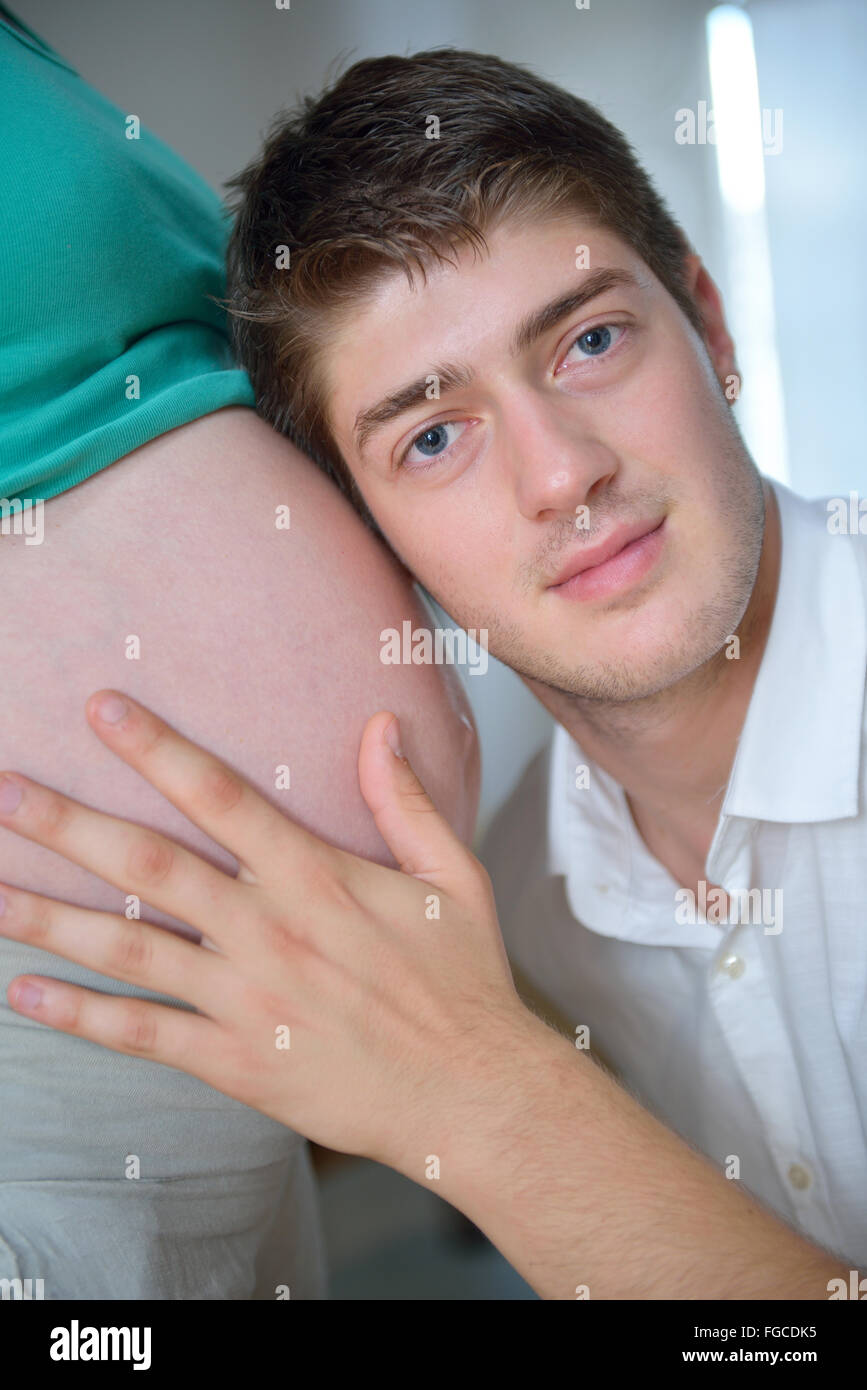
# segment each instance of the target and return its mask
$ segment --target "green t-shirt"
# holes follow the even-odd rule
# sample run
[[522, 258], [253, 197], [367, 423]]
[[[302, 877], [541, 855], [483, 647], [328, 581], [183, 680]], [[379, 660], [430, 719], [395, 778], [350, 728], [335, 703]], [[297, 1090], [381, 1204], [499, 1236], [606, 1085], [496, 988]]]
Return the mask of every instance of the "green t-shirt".
[[34, 33], [17, 33], [0, 3], [0, 499], [47, 499], [69, 488], [161, 433], [228, 405], [254, 406], [252, 383], [232, 359], [224, 312], [207, 297], [225, 294], [224, 254], [229, 222], [219, 199], [185, 162], [145, 129], [133, 139], [134, 122], [93, 89]]

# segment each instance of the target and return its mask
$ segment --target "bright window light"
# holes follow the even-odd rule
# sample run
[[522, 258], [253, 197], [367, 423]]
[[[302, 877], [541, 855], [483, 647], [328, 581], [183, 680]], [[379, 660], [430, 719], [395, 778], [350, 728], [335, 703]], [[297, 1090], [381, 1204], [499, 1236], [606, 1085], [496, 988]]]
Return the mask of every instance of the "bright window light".
[[[728, 316], [744, 386], [737, 402], [738, 421], [748, 447], [761, 472], [785, 484], [789, 481], [786, 443], [784, 399], [777, 347], [772, 277], [765, 204], [765, 158], [778, 157], [782, 147], [782, 111], [762, 113], [751, 21], [745, 12], [733, 4], [714, 7], [707, 16], [706, 26], [717, 171], [725, 226], [729, 285]], [[765, 145], [772, 132], [775, 144]]]

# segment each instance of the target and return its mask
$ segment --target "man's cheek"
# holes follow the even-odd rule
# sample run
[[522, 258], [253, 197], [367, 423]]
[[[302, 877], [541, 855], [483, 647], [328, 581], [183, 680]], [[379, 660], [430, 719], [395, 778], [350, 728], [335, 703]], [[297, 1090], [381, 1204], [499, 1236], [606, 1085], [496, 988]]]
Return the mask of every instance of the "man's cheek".
[[629, 458], [635, 461], [633, 471], [639, 472], [645, 485], [652, 488], [655, 481], [662, 480], [662, 490], [667, 497], [681, 503], [704, 494], [708, 489], [708, 475], [713, 464], [714, 452], [712, 442], [713, 430], [699, 413], [677, 410], [675, 403], [668, 402], [665, 414], [648, 417], [642, 429], [641, 424], [630, 444]]
[[681, 460], [705, 450], [713, 402], [710, 387], [700, 364], [692, 354], [683, 354], [673, 362], [656, 360], [648, 364], [621, 396], [617, 404], [623, 445], [637, 459], [645, 458], [661, 471], [671, 474], [678, 473]]

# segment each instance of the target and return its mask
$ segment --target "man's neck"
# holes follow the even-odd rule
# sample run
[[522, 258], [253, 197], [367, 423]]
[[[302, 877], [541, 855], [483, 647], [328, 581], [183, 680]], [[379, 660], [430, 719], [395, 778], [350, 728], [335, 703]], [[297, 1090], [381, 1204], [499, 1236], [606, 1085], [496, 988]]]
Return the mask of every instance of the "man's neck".
[[773, 489], [765, 482], [766, 520], [761, 556], [752, 595], [736, 634], [740, 644], [738, 659], [727, 659], [725, 647], [703, 666], [663, 692], [643, 700], [614, 705], [584, 702], [525, 677], [525, 683], [593, 760], [623, 786], [637, 827], [653, 852], [681, 881], [691, 878], [697, 864], [701, 878], [769, 632], [776, 599], [781, 549], [779, 512]]

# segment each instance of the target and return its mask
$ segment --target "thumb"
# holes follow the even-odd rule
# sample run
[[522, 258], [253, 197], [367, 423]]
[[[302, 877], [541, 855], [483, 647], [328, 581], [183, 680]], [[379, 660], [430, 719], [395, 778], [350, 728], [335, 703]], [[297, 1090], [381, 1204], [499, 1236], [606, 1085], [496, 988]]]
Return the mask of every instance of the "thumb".
[[402, 871], [452, 892], [467, 880], [467, 871], [476, 861], [442, 815], [438, 811], [401, 750], [399, 722], [390, 711], [380, 711], [369, 720], [362, 735], [358, 764], [360, 788], [379, 831]]

